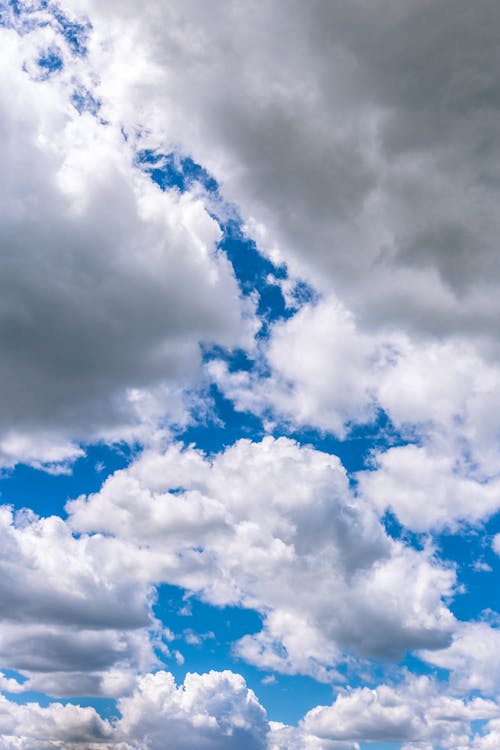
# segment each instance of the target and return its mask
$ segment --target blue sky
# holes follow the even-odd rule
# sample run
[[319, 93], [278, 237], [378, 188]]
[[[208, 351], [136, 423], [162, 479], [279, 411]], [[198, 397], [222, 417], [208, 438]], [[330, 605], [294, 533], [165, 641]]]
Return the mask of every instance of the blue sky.
[[131, 2], [77, 0], [28, 2], [0, 1], [1, 112], [0, 243], [0, 749], [10, 750], [98, 750], [488, 750], [500, 743], [500, 601], [496, 583], [500, 564], [500, 461], [498, 306], [497, 150], [498, 8], [488, 0], [480, 0], [475, 13], [464, 3], [377, 0], [373, 3], [254, 3], [150, 2], [146, 10]]

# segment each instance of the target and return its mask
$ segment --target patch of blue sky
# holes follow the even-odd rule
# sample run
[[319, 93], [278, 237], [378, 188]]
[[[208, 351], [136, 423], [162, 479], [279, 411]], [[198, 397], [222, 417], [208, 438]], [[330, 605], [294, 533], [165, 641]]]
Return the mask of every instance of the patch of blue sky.
[[[319, 703], [331, 703], [333, 696], [332, 686], [317, 682], [309, 677], [284, 675], [260, 670], [238, 658], [233, 653], [234, 643], [242, 636], [260, 631], [263, 621], [257, 612], [237, 607], [215, 607], [205, 603], [193, 596], [187, 597], [182, 589], [166, 585], [159, 587], [157, 602], [154, 609], [156, 616], [172, 630], [175, 638], [168, 644], [172, 653], [177, 650], [184, 656], [185, 662], [179, 665], [173, 656], [165, 658], [165, 668], [172, 672], [178, 682], [182, 682], [187, 672], [205, 672], [211, 669], [227, 669], [240, 673], [265, 707], [271, 720], [295, 724], [306, 711]], [[271, 682], [265, 678], [274, 677]]]
[[80, 114], [87, 112], [95, 116], [98, 114], [101, 106], [101, 102], [93, 96], [93, 95], [89, 90], [82, 86], [74, 89], [70, 97], [71, 103]]
[[87, 54], [87, 43], [92, 24], [87, 20], [77, 21], [70, 19], [58, 5], [47, 0], [0, 0], [0, 25], [15, 29], [20, 34], [27, 33], [38, 27], [43, 27], [50, 25], [58, 32], [67, 44], [69, 49], [74, 55], [83, 56]]
[[[232, 264], [243, 295], [258, 295], [257, 312], [262, 322], [261, 330], [258, 336], [267, 336], [269, 324], [277, 320], [290, 317], [294, 310], [287, 307], [279, 285], [269, 282], [271, 278], [277, 280], [287, 278], [287, 270], [284, 265], [278, 266], [259, 252], [255, 244], [244, 232], [241, 218], [235, 207], [226, 203], [221, 196], [218, 184], [214, 177], [190, 157], [174, 153], [165, 154], [145, 148], [137, 153], [137, 162], [163, 190], [174, 189], [184, 192], [198, 185], [207, 192], [210, 213], [218, 222], [223, 236], [218, 246], [227, 256]], [[298, 305], [311, 298], [314, 292], [302, 281], [297, 289], [296, 297]]]
[[495, 534], [500, 532], [500, 514], [496, 513], [488, 522], [476, 527], [465, 527], [454, 533], [443, 533], [437, 536], [435, 540], [441, 559], [456, 565], [458, 586], [457, 594], [449, 606], [454, 615], [461, 620], [479, 619], [483, 617], [491, 618], [498, 624], [500, 609], [500, 589], [493, 584], [500, 574], [500, 559], [492, 550], [492, 541]]
[[63, 67], [63, 59], [60, 50], [56, 47], [49, 48], [40, 55], [37, 62], [39, 67], [49, 73], [55, 72], [61, 70]]
[[202, 419], [198, 419], [176, 435], [178, 439], [188, 445], [192, 444], [198, 449], [203, 451], [208, 455], [213, 455], [234, 444], [238, 439], [243, 438], [258, 440], [264, 436], [265, 432], [262, 421], [259, 417], [250, 413], [237, 412], [232, 402], [226, 398], [216, 386], [212, 384], [208, 388], [206, 396], [210, 400], [212, 408]]
[[218, 193], [218, 186], [216, 181], [204, 168], [189, 157], [180, 155], [176, 153], [163, 154], [151, 149], [143, 149], [138, 151], [136, 159], [138, 165], [147, 171], [154, 182], [160, 186], [162, 190], [175, 188], [182, 192], [186, 191], [195, 183], [201, 185], [207, 192]]
[[127, 445], [112, 446], [102, 445], [85, 446], [85, 455], [78, 459], [71, 468], [71, 472], [54, 475], [24, 464], [19, 464], [12, 469], [3, 471], [0, 475], [0, 504], [13, 506], [17, 510], [30, 507], [36, 514], [44, 517], [52, 515], [66, 517], [64, 506], [67, 500], [76, 498], [80, 495], [98, 491], [106, 477], [115, 471], [126, 467], [137, 450]]
[[51, 76], [62, 70], [64, 66], [63, 58], [60, 50], [56, 47], [51, 47], [44, 51], [39, 57], [37, 61], [38, 67], [40, 71], [39, 75], [34, 77], [37, 80], [46, 80]]
[[58, 25], [59, 29], [66, 41], [70, 49], [75, 55], [84, 56], [87, 54], [87, 46], [88, 37], [92, 27], [88, 20], [82, 21], [76, 21], [71, 19], [56, 5], [51, 5], [49, 7], [54, 18]]

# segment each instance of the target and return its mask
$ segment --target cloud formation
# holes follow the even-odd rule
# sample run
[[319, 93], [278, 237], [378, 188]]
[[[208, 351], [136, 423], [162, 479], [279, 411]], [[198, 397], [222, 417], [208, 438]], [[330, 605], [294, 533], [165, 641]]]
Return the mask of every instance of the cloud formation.
[[48, 29], [19, 36], [9, 28], [0, 28], [2, 64], [1, 158], [2, 162], [0, 241], [4, 250], [1, 257], [0, 370], [0, 461], [8, 465], [17, 461], [53, 463], [79, 455], [75, 441], [146, 438], [145, 422], [152, 431], [155, 421], [169, 413], [171, 421], [187, 419], [182, 407], [182, 389], [197, 381], [200, 359], [199, 343], [203, 341], [231, 345], [247, 341], [250, 329], [244, 319], [252, 308], [242, 303], [233, 270], [222, 251], [216, 249], [221, 232], [197, 196], [170, 191], [162, 192], [134, 162], [135, 154], [118, 127], [87, 111], [80, 112], [69, 102], [79, 66], [55, 79], [33, 80], [25, 63], [43, 51]]
[[[230, 4], [215, 2], [209, 8], [200, 0], [151, 5], [139, 19], [134, 4], [67, 0], [66, 7], [91, 16], [95, 29], [88, 46], [102, 77], [98, 89], [107, 115], [147, 130], [152, 143], [177, 142], [218, 178], [227, 197], [240, 205], [262, 246], [279, 254], [320, 287], [336, 290], [368, 323], [394, 323], [429, 332], [497, 335], [499, 267], [497, 257], [498, 148], [496, 74], [500, 64], [496, 35], [500, 14], [495, 0], [481, 0], [472, 8], [465, 0], [436, 3], [418, 0], [362, 2], [290, 2], [286, 13], [272, 1], [255, 6], [250, 0]], [[138, 62], [132, 71], [127, 62], [132, 48]]]
[[[61, 4], [0, 2], [0, 209], [0, 469], [22, 463], [58, 473], [98, 444], [124, 441], [138, 448], [126, 468], [111, 473], [92, 494], [81, 484], [60, 518], [0, 505], [0, 748], [12, 750], [191, 750], [360, 750], [360, 743], [391, 742], [406, 750], [490, 750], [498, 745], [500, 672], [496, 600], [474, 583], [497, 569], [500, 498], [499, 352], [498, 135], [499, 7], [491, 0], [460, 0], [288, 1], [286, 11], [272, 0], [150, 1], [140, 11], [132, 0], [64, 0]], [[293, 724], [271, 721], [257, 695], [286, 695], [286, 686], [302, 686]], [[173, 611], [162, 599], [165, 583], [218, 623], [175, 627], [191, 605]], [[147, 153], [167, 184], [181, 163], [204, 177], [162, 190], [150, 175]], [[350, 475], [332, 449], [349, 459], [356, 435], [367, 449]], [[65, 700], [82, 698], [118, 709], [115, 719]], [[203, 657], [202, 673], [187, 672], [193, 652]], [[323, 703], [310, 710], [311, 677]], [[464, 541], [472, 547], [470, 564], [456, 551]], [[182, 654], [171, 643], [183, 639]]]
[[259, 610], [264, 616], [264, 629], [255, 636], [246, 636], [237, 644], [238, 654], [261, 667], [290, 673], [301, 672], [329, 682], [336, 675], [330, 671], [341, 658], [340, 648], [364, 657], [397, 658], [408, 649], [445, 646], [455, 621], [441, 599], [453, 591], [454, 571], [438, 564], [430, 551], [419, 552], [391, 539], [369, 505], [353, 498], [344, 469], [337, 458], [283, 438], [266, 438], [258, 444], [243, 439], [211, 460], [195, 450], [172, 447], [165, 454], [146, 453], [133, 464], [109, 478], [99, 493], [68, 503], [69, 525], [79, 533], [105, 533], [148, 550], [149, 576], [188, 588], [215, 605], [235, 604]]

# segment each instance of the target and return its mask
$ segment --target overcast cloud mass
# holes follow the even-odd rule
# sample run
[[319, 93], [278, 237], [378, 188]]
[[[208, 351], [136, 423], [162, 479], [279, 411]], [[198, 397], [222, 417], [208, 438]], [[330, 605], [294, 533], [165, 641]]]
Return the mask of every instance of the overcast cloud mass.
[[59, 0], [0, 0], [0, 750], [497, 750], [500, 744], [500, 337], [500, 170], [500, 5], [492, 0], [212, 0]]

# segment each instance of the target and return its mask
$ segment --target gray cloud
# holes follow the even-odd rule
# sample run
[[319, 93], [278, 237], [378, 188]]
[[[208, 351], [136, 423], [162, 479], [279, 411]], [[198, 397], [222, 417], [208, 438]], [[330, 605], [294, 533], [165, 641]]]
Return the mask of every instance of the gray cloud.
[[[260, 224], [262, 246], [276, 247], [322, 287], [337, 290], [363, 317], [364, 323], [394, 322], [434, 333], [487, 331], [496, 338], [500, 268], [497, 258], [498, 216], [498, 75], [500, 61], [497, 40], [500, 12], [494, 0], [481, 0], [477, 3], [379, 0], [375, 2], [291, 2], [286, 4], [241, 2], [205, 4], [199, 1], [150, 5], [135, 38], [126, 21], [134, 10], [130, 3], [81, 4], [74, 0], [69, 5], [89, 12], [96, 24], [92, 53], [102, 74], [100, 92], [112, 115], [130, 124], [139, 105], [153, 141], [162, 137], [178, 143], [211, 168], [223, 184], [225, 194], [239, 204], [245, 216]], [[119, 42], [118, 33], [129, 33], [151, 78], [142, 81], [127, 74], [123, 52], [131, 42]], [[119, 64], [123, 88], [120, 96], [106, 79], [106, 64]], [[102, 44], [112, 38], [112, 48]]]
[[156, 397], [158, 413], [173, 411], [173, 418], [182, 418], [180, 388], [194, 382], [199, 374], [200, 340], [233, 344], [245, 337], [244, 311], [232, 269], [224, 255], [215, 249], [221, 231], [195, 196], [162, 193], [133, 163], [134, 153], [117, 128], [85, 113], [80, 115], [68, 103], [74, 76], [85, 75], [74, 60], [63, 77], [35, 83], [23, 68], [25, 57], [36, 55], [45, 39], [39, 31], [22, 37], [1, 28], [3, 77], [0, 135], [1, 180], [0, 263], [0, 461], [33, 460], [49, 461], [74, 455], [71, 440], [131, 437], [149, 417]]

